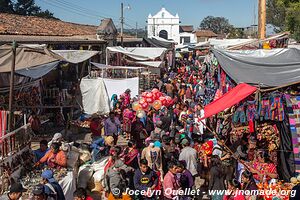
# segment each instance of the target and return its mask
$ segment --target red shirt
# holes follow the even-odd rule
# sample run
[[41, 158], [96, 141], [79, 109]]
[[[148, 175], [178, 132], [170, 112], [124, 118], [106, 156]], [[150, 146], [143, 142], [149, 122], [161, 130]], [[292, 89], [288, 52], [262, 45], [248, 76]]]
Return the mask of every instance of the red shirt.
[[85, 200], [94, 200], [92, 197], [88, 196], [87, 196]]
[[92, 121], [90, 125], [90, 129], [92, 133], [93, 136], [101, 136], [101, 130], [99, 124], [101, 122], [96, 121]]

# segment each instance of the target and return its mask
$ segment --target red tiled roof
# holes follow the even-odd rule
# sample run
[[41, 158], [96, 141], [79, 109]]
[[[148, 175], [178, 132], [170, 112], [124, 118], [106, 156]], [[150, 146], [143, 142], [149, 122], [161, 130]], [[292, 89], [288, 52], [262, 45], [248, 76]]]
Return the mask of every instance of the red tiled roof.
[[180, 31], [183, 32], [193, 32], [193, 26], [191, 25], [181, 25], [180, 27]]
[[196, 37], [217, 37], [218, 35], [213, 32], [214, 31], [208, 30], [197, 30], [195, 31]]
[[0, 34], [4, 35], [24, 35], [47, 36], [63, 36], [86, 35], [96, 35], [97, 26], [77, 24], [53, 19], [49, 19], [32, 16], [24, 16], [4, 13], [0, 13]]

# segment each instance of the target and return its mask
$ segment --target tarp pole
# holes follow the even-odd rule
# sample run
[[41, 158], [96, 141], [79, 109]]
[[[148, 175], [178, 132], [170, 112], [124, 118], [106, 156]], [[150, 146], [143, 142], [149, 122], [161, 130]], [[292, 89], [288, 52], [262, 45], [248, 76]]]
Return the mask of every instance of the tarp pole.
[[107, 46], [106, 48], [106, 65], [108, 65], [108, 51], [109, 53]]
[[14, 90], [14, 82], [15, 68], [16, 52], [16, 48], [17, 44], [16, 41], [13, 41], [12, 44], [12, 61], [11, 66], [10, 81], [10, 85], [9, 102], [9, 113], [10, 111], [8, 122], [8, 132], [10, 132], [12, 127], [13, 108]]

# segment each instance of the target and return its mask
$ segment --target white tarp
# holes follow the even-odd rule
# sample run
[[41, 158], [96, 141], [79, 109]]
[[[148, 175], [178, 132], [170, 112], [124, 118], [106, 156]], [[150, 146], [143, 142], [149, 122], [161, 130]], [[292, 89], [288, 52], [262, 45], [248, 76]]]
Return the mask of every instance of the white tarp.
[[109, 104], [110, 106], [109, 99], [103, 79], [90, 79], [84, 78], [81, 80], [80, 87], [82, 95], [82, 102], [83, 104], [84, 112], [88, 114], [92, 114], [98, 112], [101, 114], [104, 114], [109, 113], [110, 109]]
[[139, 78], [137, 77], [133, 78], [121, 79], [111, 79], [105, 78], [103, 79], [106, 87], [107, 93], [109, 98], [111, 98], [113, 94], [117, 94], [118, 96], [124, 93], [126, 89], [130, 89], [131, 91], [131, 97], [134, 97], [138, 95], [139, 93]]
[[139, 69], [143, 69], [144, 67], [126, 66], [113, 66], [104, 64], [91, 62], [91, 64], [92, 64], [96, 67], [100, 69], [134, 69], [138, 70]]
[[200, 42], [196, 44], [195, 45], [193, 48], [197, 48], [207, 46], [211, 45], [209, 44], [211, 43], [207, 41], [205, 42]]
[[140, 47], [134, 48], [125, 48], [118, 46], [114, 46], [116, 47], [107, 47], [107, 50], [111, 52], [121, 53], [126, 55], [136, 60], [144, 61], [149, 60], [153, 60], [159, 57], [162, 59], [167, 49], [165, 48], [155, 48], [151, 47], [147, 48]]
[[232, 46], [240, 45], [250, 43], [258, 40], [254, 39], [218, 39], [212, 38], [207, 41], [211, 44], [209, 45], [211, 45], [215, 47], [222, 48], [226, 48]]
[[135, 63], [141, 64], [147, 66], [158, 68], [160, 68], [162, 66], [163, 62], [164, 61], [146, 61], [142, 62], [137, 62]]
[[80, 63], [91, 58], [92, 57], [97, 54], [101, 52], [97, 51], [81, 50], [53, 50], [51, 51], [58, 55], [62, 57], [63, 57], [64, 61], [75, 64]]

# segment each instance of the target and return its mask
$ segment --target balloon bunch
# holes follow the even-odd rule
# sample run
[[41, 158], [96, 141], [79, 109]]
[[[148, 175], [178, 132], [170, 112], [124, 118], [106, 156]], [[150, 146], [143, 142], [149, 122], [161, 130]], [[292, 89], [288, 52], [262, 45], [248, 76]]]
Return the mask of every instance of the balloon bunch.
[[[149, 92], [143, 92], [139, 98], [140, 99], [132, 104], [132, 109], [137, 112], [137, 116], [143, 116], [145, 112], [146, 111], [148, 111], [151, 105], [155, 110], [159, 110], [162, 106], [170, 107], [169, 106], [173, 105], [173, 99], [169, 96], [164, 95], [164, 94], [157, 89], [156, 88]], [[145, 111], [144, 112], [140, 112], [143, 111]]]

